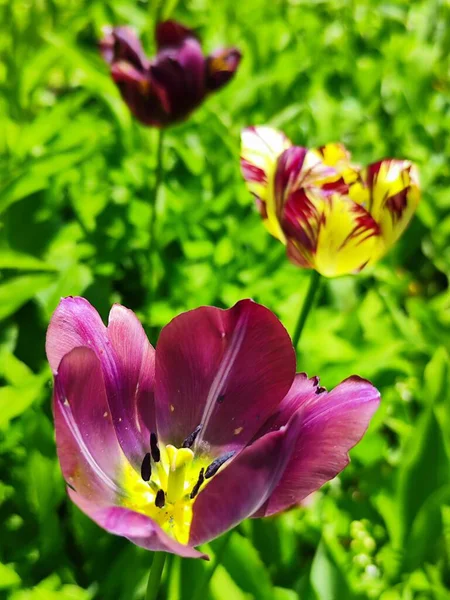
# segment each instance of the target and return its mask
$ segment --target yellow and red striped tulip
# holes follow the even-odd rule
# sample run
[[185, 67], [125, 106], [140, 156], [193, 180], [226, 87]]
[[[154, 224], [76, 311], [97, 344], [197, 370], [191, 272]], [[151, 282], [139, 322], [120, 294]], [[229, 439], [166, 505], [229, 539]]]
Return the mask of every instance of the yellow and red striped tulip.
[[254, 195], [258, 209], [269, 232], [287, 246], [288, 258], [300, 267], [311, 268], [328, 277], [357, 272], [381, 258], [396, 241], [411, 220], [420, 198], [417, 167], [408, 160], [387, 159], [372, 164], [364, 169], [352, 163], [349, 151], [341, 144], [329, 144], [316, 149], [294, 146], [282, 132], [266, 126], [246, 128], [242, 133], [241, 170], [250, 192]]

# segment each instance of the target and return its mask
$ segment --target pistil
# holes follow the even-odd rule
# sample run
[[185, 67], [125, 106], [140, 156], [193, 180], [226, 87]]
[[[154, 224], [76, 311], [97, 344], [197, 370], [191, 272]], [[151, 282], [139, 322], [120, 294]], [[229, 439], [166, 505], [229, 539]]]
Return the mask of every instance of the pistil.
[[171, 503], [175, 503], [183, 496], [185, 483], [186, 467], [193, 461], [194, 453], [188, 448], [180, 448], [178, 449], [171, 445], [167, 445], [166, 449], [169, 461], [169, 469], [167, 489], [167, 500]]

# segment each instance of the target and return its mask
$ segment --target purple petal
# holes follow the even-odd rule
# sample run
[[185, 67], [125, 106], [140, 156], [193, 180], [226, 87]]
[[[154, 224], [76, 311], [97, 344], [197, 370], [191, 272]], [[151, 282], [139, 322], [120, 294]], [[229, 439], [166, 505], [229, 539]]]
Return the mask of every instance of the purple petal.
[[117, 85], [124, 100], [135, 117], [143, 124], [161, 127], [171, 122], [169, 100], [165, 89], [152, 78], [149, 73], [143, 73], [139, 71], [126, 62], [117, 62], [111, 68], [111, 74], [113, 79]]
[[207, 485], [195, 501], [193, 509], [193, 518], [189, 543], [195, 546], [208, 541], [227, 531], [258, 510], [268, 499], [277, 485], [287, 465], [295, 445], [300, 423], [299, 415], [295, 414], [286, 427], [274, 432], [268, 433], [246, 448]]
[[158, 53], [150, 68], [151, 77], [159, 87], [163, 89], [166, 95], [169, 115], [172, 123], [184, 118], [201, 103], [206, 93], [204, 77], [205, 69], [205, 60], [199, 42], [194, 38], [187, 38], [180, 47], [168, 47]]
[[148, 550], [169, 552], [187, 558], [204, 558], [208, 560], [208, 556], [196, 550], [191, 546], [181, 544], [168, 536], [155, 522], [145, 515], [123, 507], [102, 505], [101, 503], [89, 502], [79, 495], [69, 490], [72, 501], [86, 514], [101, 527], [110, 533], [124, 537], [128, 539], [135, 544]]
[[301, 421], [294, 452], [278, 485], [264, 506], [255, 513], [255, 517], [266, 516], [279, 512], [299, 503], [311, 493], [342, 471], [349, 462], [348, 451], [362, 438], [374, 413], [378, 408], [380, 397], [379, 392], [366, 380], [353, 376], [343, 382], [329, 393], [324, 392], [316, 394], [314, 399], [311, 393], [311, 381], [297, 378], [285, 404], [285, 415], [280, 411], [275, 422], [271, 426], [277, 426], [282, 423], [284, 417], [289, 418], [296, 403]]
[[56, 440], [59, 460], [66, 483], [89, 499], [100, 499], [112, 501], [121, 494], [120, 489], [115, 480], [120, 466], [124, 459], [114, 429], [109, 411], [100, 362], [93, 351], [88, 348], [74, 348], [63, 358], [56, 376], [53, 408], [55, 418]]
[[201, 423], [203, 428], [196, 441], [197, 447], [206, 441], [210, 453], [215, 454], [244, 447], [274, 411], [290, 388], [295, 372], [295, 354], [289, 336], [281, 323], [268, 309], [249, 300], [243, 300], [227, 311], [211, 307], [203, 307], [178, 316], [162, 330], [156, 350], [156, 394], [158, 431], [165, 442], [179, 445]]
[[154, 395], [155, 369], [155, 351], [149, 342], [140, 322], [132, 311], [119, 304], [115, 304], [110, 311], [107, 332], [110, 342], [116, 353], [118, 367], [123, 376], [123, 381], [125, 397], [133, 400], [134, 409], [136, 413], [135, 418], [142, 437], [148, 441], [151, 432], [156, 430]]
[[174, 47], [179, 46], [188, 38], [196, 38], [196, 36], [192, 30], [173, 20], [167, 20], [158, 24], [155, 31], [155, 35], [158, 51], [168, 47]]
[[84, 298], [69, 298], [62, 299], [54, 314], [48, 329], [46, 346], [47, 354], [53, 373], [57, 372], [61, 359], [74, 348], [79, 347], [91, 348], [100, 360], [102, 368], [109, 408], [119, 442], [125, 454], [133, 466], [139, 471], [143, 456], [148, 451], [149, 429], [154, 426], [153, 404], [154, 352], [138, 320], [132, 312], [122, 307], [114, 306], [111, 312], [111, 325], [107, 330], [96, 311]]
[[239, 50], [235, 48], [230, 48], [228, 49], [219, 49], [212, 53], [206, 60], [206, 86], [208, 90], [213, 91], [218, 90], [231, 80], [235, 73], [239, 65], [241, 58], [241, 54]]
[[100, 50], [105, 61], [111, 65], [119, 61], [124, 61], [140, 71], [145, 71], [148, 66], [148, 61], [144, 52], [140, 41], [132, 29], [125, 26], [113, 28], [105, 28], [105, 34], [100, 43]]
[[294, 413], [298, 412], [299, 409], [305, 409], [309, 404], [317, 401], [318, 395], [326, 391], [324, 387], [320, 387], [318, 377], [309, 378], [305, 373], [297, 373], [292, 384], [291, 388], [270, 418], [265, 423], [257, 435], [257, 438], [271, 431], [275, 431], [279, 429], [287, 423]]

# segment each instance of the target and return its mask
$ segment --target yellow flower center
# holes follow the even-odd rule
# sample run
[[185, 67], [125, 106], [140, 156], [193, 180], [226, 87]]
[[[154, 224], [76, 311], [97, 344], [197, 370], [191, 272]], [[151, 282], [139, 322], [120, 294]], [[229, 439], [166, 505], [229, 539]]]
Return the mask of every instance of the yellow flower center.
[[127, 461], [121, 474], [121, 485], [125, 493], [122, 505], [135, 511], [145, 514], [160, 525], [163, 530], [180, 543], [187, 544], [188, 542], [193, 513], [192, 508], [197, 495], [200, 490], [230, 456], [226, 456], [225, 460], [217, 459], [211, 463], [211, 459], [204, 455], [197, 457], [191, 449], [186, 447], [178, 448], [172, 445], [156, 445], [156, 435], [152, 444], [152, 452], [147, 454], [142, 462], [141, 477]]

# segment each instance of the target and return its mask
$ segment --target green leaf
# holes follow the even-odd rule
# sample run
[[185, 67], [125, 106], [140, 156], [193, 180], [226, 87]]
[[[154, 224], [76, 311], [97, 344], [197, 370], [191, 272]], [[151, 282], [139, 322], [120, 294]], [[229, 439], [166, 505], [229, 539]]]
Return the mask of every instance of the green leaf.
[[407, 536], [416, 517], [424, 504], [434, 492], [448, 483], [450, 468], [450, 464], [445, 445], [441, 428], [437, 420], [432, 406], [431, 405], [421, 417], [414, 431], [411, 435], [405, 451], [405, 460], [399, 474], [398, 507], [399, 515], [402, 526], [402, 545], [406, 544]]
[[311, 568], [310, 579], [312, 588], [317, 595], [318, 600], [350, 600], [354, 597], [349, 588], [339, 566], [335, 563], [328, 550], [323, 537], [316, 552]]
[[424, 390], [424, 399], [431, 404], [442, 402], [450, 398], [450, 379], [449, 356], [447, 351], [444, 347], [440, 347], [435, 352], [431, 360], [427, 365], [425, 369], [424, 378], [425, 389]]
[[269, 600], [273, 599], [273, 590], [270, 578], [264, 564], [261, 559], [258, 552], [249, 540], [235, 531], [232, 534], [227, 550], [222, 560], [222, 564], [242, 591], [251, 594], [252, 596], [261, 600]]
[[55, 267], [31, 255], [26, 254], [7, 249], [0, 249], [0, 269], [11, 269], [31, 271], [56, 271]]
[[6, 589], [17, 586], [21, 581], [20, 577], [15, 570], [12, 565], [7, 565], [0, 563], [0, 589]]
[[49, 275], [25, 275], [16, 277], [0, 284], [0, 319], [4, 319], [13, 313], [24, 304], [35, 297], [37, 293], [45, 289], [54, 281], [54, 277]]

